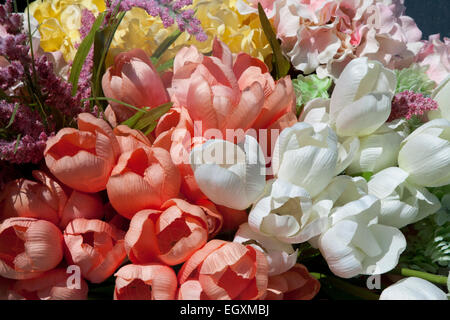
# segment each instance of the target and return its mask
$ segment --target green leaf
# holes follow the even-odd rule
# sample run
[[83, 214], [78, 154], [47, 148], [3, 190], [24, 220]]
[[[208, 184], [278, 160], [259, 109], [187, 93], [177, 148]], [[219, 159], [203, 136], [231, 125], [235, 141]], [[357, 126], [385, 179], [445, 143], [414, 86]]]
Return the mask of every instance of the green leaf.
[[12, 153], [16, 154], [19, 144], [20, 138], [21, 138], [21, 134], [20, 133], [17, 137], [15, 145], [14, 152]]
[[152, 56], [153, 59], [157, 59], [155, 60], [158, 61], [164, 53], [177, 39], [182, 33], [179, 29], [177, 29], [169, 35], [158, 47], [155, 51]]
[[19, 105], [17, 102], [15, 106], [9, 122], [7, 126], [4, 128], [7, 129], [11, 126], [14, 121]]
[[150, 110], [143, 116], [139, 119], [134, 127], [134, 129], [140, 130], [146, 134], [146, 135], [152, 132], [156, 126], [157, 122], [163, 115], [169, 111], [173, 104], [172, 102], [168, 102], [157, 107], [153, 108]]
[[173, 67], [174, 62], [174, 58], [171, 59], [162, 64], [157, 67], [157, 71], [159, 72], [163, 72]]
[[101, 80], [103, 75], [105, 71], [105, 60], [116, 31], [126, 13], [127, 12], [120, 12], [115, 19], [112, 19], [113, 22], [102, 30], [99, 30], [96, 32], [94, 46], [94, 59], [93, 82], [93, 88], [92, 92], [94, 97], [98, 97], [103, 95], [102, 91]]
[[79, 76], [87, 56], [94, 42], [95, 36], [102, 24], [106, 13], [102, 11], [98, 16], [93, 25], [90, 31], [81, 43], [74, 58], [69, 78], [69, 81], [72, 85], [72, 95], [76, 94], [78, 86], [78, 82]]
[[258, 3], [258, 7], [259, 17], [264, 33], [271, 46], [273, 53], [273, 62], [275, 73], [275, 81], [283, 77], [288, 74], [290, 67], [290, 63], [282, 53], [281, 47], [270, 22], [265, 13], [260, 3]]
[[133, 116], [121, 123], [121, 125], [125, 125], [131, 128], [134, 128], [139, 120], [140, 120], [145, 113], [148, 112], [149, 108], [147, 107], [146, 107], [141, 110], [137, 111]]
[[125, 106], [133, 109], [139, 112], [143, 111], [142, 110], [142, 108], [139, 108], [130, 104], [124, 102], [117, 99], [106, 97], [90, 97], [92, 98], [88, 98], [81, 100], [84, 101], [92, 101], [96, 100], [103, 101], [112, 101]]

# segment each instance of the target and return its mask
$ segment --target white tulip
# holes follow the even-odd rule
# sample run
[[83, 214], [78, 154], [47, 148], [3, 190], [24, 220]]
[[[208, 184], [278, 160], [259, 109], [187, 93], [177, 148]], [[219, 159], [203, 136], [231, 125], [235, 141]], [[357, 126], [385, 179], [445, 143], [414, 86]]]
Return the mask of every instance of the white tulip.
[[344, 69], [337, 81], [331, 97], [330, 106], [330, 120], [335, 124], [336, 132], [339, 136], [362, 136], [371, 134], [379, 128], [389, 117], [391, 110], [391, 103], [396, 87], [396, 77], [394, 72], [386, 68], [380, 63], [376, 61], [370, 61], [365, 57], [353, 59]]
[[401, 228], [409, 224], [417, 222], [438, 211], [441, 206], [438, 198], [423, 187], [413, 185], [407, 181], [408, 173], [397, 167], [392, 167], [383, 170], [373, 176], [368, 183], [369, 193], [377, 197], [381, 200], [381, 208], [379, 218], [379, 223], [399, 228]]
[[268, 237], [253, 231], [247, 223], [243, 223], [239, 228], [235, 235], [234, 242], [236, 242], [250, 245], [256, 249], [265, 253], [269, 266], [269, 276], [273, 276], [281, 274], [291, 269], [296, 264], [298, 251], [293, 249], [292, 245], [280, 241], [272, 237]]
[[420, 278], [414, 277], [409, 277], [401, 280], [383, 290], [380, 296], [379, 300], [448, 300], [445, 292], [435, 285], [428, 281]]
[[409, 174], [408, 181], [417, 185], [428, 187], [437, 187], [450, 184], [450, 121], [443, 119], [435, 119], [424, 124], [417, 129], [402, 142], [400, 151], [398, 157], [398, 166]]
[[375, 173], [389, 167], [396, 166], [401, 143], [406, 136], [407, 132], [404, 120], [397, 120], [390, 123], [386, 123], [370, 135], [359, 138], [359, 149], [351, 163], [346, 170], [346, 174], [357, 174], [365, 172], [370, 172]]
[[312, 210], [312, 200], [308, 192], [302, 188], [280, 179], [275, 179], [268, 182], [264, 195], [251, 209], [248, 220], [249, 225], [253, 230], [266, 236], [273, 237], [285, 243], [299, 243], [304, 242], [318, 235], [323, 231], [328, 219], [328, 211], [322, 211]]
[[313, 200], [313, 210], [318, 207], [322, 208], [329, 213], [328, 225], [319, 237], [314, 238], [309, 241], [314, 247], [319, 248], [333, 273], [344, 278], [349, 278], [361, 274], [379, 274], [389, 271], [397, 265], [400, 254], [406, 248], [406, 241], [400, 231], [395, 228], [378, 224], [378, 218], [380, 210], [380, 202], [374, 195], [368, 195], [368, 189], [367, 182], [361, 177], [338, 176]]
[[446, 79], [442, 81], [440, 85], [432, 92], [431, 98], [437, 102], [438, 106], [438, 110], [432, 110], [428, 112], [428, 119], [432, 120], [440, 118], [446, 119], [450, 121], [450, 74]]
[[393, 269], [398, 263], [399, 257], [406, 247], [406, 241], [399, 229], [393, 227], [381, 225], [376, 223], [376, 217], [380, 209], [380, 202], [376, 197], [369, 195], [347, 204], [337, 209], [332, 215], [332, 226], [319, 238], [319, 248], [331, 271], [338, 276], [344, 278], [350, 278], [362, 274], [368, 275], [385, 273]]
[[230, 142], [222, 140], [209, 140], [202, 145], [196, 147], [191, 151], [190, 158], [191, 166], [197, 183], [201, 191], [214, 203], [238, 210], [243, 210], [249, 207], [260, 195], [263, 192], [265, 184], [265, 160], [261, 149], [257, 141], [252, 136], [246, 136], [243, 144], [243, 148]]
[[337, 136], [329, 126], [325, 124], [319, 123], [311, 125], [307, 123], [301, 122], [283, 130], [277, 140], [274, 150], [272, 160], [272, 167], [274, 175], [279, 178], [306, 189], [312, 197], [316, 195], [326, 187], [331, 180], [336, 174], [339, 166], [338, 161], [338, 147]]
[[299, 122], [305, 122], [310, 124], [321, 123], [325, 123], [330, 124], [329, 107], [330, 109], [330, 99], [316, 98], [306, 103], [301, 114], [299, 118]]

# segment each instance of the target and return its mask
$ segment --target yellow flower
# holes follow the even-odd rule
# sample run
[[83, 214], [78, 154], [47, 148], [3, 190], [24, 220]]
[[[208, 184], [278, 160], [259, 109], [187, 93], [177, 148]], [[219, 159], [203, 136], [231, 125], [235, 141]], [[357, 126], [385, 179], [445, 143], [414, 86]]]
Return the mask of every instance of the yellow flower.
[[[264, 61], [272, 51], [264, 34], [257, 14], [243, 16], [236, 10], [236, 0], [194, 0], [192, 8], [196, 10], [196, 16], [200, 21], [205, 32], [208, 36], [207, 41], [199, 42], [192, 36], [184, 32], [164, 55], [161, 61], [165, 61], [175, 56], [182, 46], [194, 45], [201, 51], [206, 53], [212, 50], [212, 43], [215, 36], [227, 44], [233, 53], [245, 52]], [[112, 64], [113, 59], [118, 53], [139, 47], [151, 55], [161, 42], [173, 31], [177, 28], [176, 24], [168, 29], [164, 28], [160, 19], [152, 17], [142, 9], [134, 8], [126, 14], [118, 30], [112, 43], [106, 65]]]
[[37, 0], [29, 5], [30, 14], [39, 22], [39, 31], [41, 35], [41, 40], [40, 45], [43, 50], [47, 52], [61, 51], [66, 61], [73, 60], [76, 52], [74, 45], [80, 42], [80, 35], [79, 30], [81, 26], [82, 9], [88, 9], [95, 15], [105, 10], [106, 6], [103, 0]]

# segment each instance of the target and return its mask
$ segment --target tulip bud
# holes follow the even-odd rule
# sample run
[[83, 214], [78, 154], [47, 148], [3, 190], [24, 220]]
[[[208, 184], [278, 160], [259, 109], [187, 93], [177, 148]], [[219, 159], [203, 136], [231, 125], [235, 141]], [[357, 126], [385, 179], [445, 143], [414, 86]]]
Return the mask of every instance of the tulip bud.
[[180, 286], [179, 297], [186, 299], [193, 299], [195, 296], [197, 299], [224, 300], [256, 300], [262, 297], [267, 290], [268, 264], [265, 255], [260, 251], [255, 249], [249, 245], [245, 246], [239, 243], [219, 240], [211, 240], [202, 248], [194, 253], [183, 265], [178, 274], [178, 278]]
[[[142, 49], [134, 49], [128, 52], [118, 54], [115, 58], [114, 65], [107, 69], [102, 79], [102, 86], [106, 97], [115, 99], [137, 107], [155, 107], [165, 103], [169, 102], [169, 97], [161, 79], [147, 55]], [[120, 122], [124, 121], [130, 117], [137, 111], [114, 101], [110, 101], [110, 105], [113, 110], [118, 121]]]
[[67, 248], [66, 257], [68, 263], [78, 265], [84, 278], [94, 283], [101, 283], [113, 274], [126, 257], [123, 238], [124, 233], [111, 225], [103, 221], [94, 219], [75, 219], [69, 223], [64, 232], [64, 240]]
[[88, 293], [88, 286], [85, 280], [80, 278], [79, 280], [78, 287], [75, 283], [72, 288], [69, 277], [72, 276], [66, 272], [66, 269], [58, 268], [46, 272], [39, 277], [34, 279], [20, 280], [16, 282], [12, 289], [16, 296], [15, 299], [20, 299], [33, 300], [37, 299], [44, 300], [86, 300]]
[[294, 267], [282, 274], [274, 276], [270, 276], [269, 278], [267, 291], [264, 300], [310, 300], [320, 291], [320, 282], [311, 276], [305, 266], [301, 264], [296, 264]]
[[0, 226], [0, 276], [12, 279], [26, 279], [37, 278], [44, 272], [53, 269], [61, 262], [63, 255], [62, 235], [60, 230], [53, 224], [44, 220], [39, 220], [32, 218], [8, 218]]
[[130, 223], [130, 227], [125, 237], [125, 248], [131, 261], [137, 264], [144, 264], [154, 262], [161, 262], [168, 265], [176, 265], [186, 261], [189, 257], [206, 243], [208, 238], [208, 229], [206, 216], [201, 208], [180, 199], [171, 199], [162, 205], [161, 210], [144, 210], [139, 212], [134, 215]]
[[174, 300], [177, 288], [177, 280], [176, 275], [172, 268], [158, 264], [138, 265], [128, 264], [121, 268], [115, 273], [116, 281], [114, 292], [114, 300]]
[[112, 130], [104, 120], [99, 119], [88, 113], [83, 113], [78, 115], [78, 130], [71, 128], [65, 128], [59, 131], [56, 136], [49, 138], [44, 154], [46, 163], [52, 174], [63, 183], [72, 188], [79, 191], [94, 193], [105, 189], [108, 180], [112, 170], [120, 153], [120, 147]]
[[133, 150], [123, 153], [120, 157], [117, 164], [114, 168], [107, 184], [107, 191], [110, 202], [116, 211], [130, 220], [135, 213], [143, 209], [152, 208], [158, 209], [165, 201], [178, 196], [180, 188], [180, 174], [177, 168], [173, 163], [169, 154], [166, 150], [154, 147], [150, 148], [141, 146]]
[[339, 136], [359, 136], [368, 135], [377, 130], [389, 117], [391, 110], [391, 103], [396, 87], [396, 77], [394, 72], [386, 68], [380, 63], [376, 61], [370, 61], [365, 57], [352, 60], [345, 68], [337, 81], [331, 97], [330, 108], [330, 119], [335, 124], [336, 132]]
[[319, 123], [312, 125], [302, 122], [295, 125], [282, 131], [275, 145], [272, 162], [272, 167], [274, 175], [280, 179], [303, 188], [313, 197], [325, 188], [331, 180], [338, 172], [338, 145], [336, 135], [328, 125]]

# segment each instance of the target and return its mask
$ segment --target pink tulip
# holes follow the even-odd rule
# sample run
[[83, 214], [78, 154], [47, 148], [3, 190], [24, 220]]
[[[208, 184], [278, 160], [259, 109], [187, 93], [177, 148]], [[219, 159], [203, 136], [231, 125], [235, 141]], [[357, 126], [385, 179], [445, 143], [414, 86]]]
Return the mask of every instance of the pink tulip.
[[241, 300], [247, 300], [258, 299], [263, 296], [267, 288], [268, 278], [268, 263], [264, 254], [248, 245], [248, 247], [238, 243], [217, 240], [211, 240], [204, 247], [193, 254], [183, 265], [178, 274], [178, 278], [180, 285], [178, 297], [182, 299]]
[[181, 174], [181, 183], [180, 190], [190, 201], [194, 202], [201, 199], [207, 199], [207, 197], [202, 193], [197, 184], [189, 161], [190, 152], [194, 146], [205, 141], [202, 137], [194, 137], [194, 124], [186, 108], [181, 107], [177, 108], [172, 108], [170, 111], [160, 118], [154, 132], [156, 137], [153, 146], [163, 148], [169, 152], [173, 161], [177, 166]]
[[131, 151], [139, 147], [151, 147], [151, 143], [149, 140], [141, 131], [132, 129], [125, 125], [120, 125], [115, 127], [113, 131], [117, 139], [120, 146], [121, 154], [126, 152]]
[[165, 149], [153, 147], [151, 148], [143, 147], [139, 147], [133, 150], [123, 153], [120, 157], [116, 166], [114, 167], [107, 185], [107, 190], [109, 199], [115, 210], [126, 218], [131, 219], [135, 213], [141, 210], [151, 208], [158, 209], [165, 201], [178, 196], [180, 187], [180, 174], [177, 168], [173, 163], [169, 154]]
[[282, 117], [288, 114], [295, 119], [295, 103], [296, 97], [293, 88], [290, 76], [287, 76], [276, 81], [271, 76], [266, 65], [259, 60], [245, 53], [242, 53], [238, 55], [234, 64], [233, 70], [238, 80], [238, 83], [241, 90], [248, 87], [253, 83], [258, 82], [264, 90], [265, 97], [263, 106], [256, 120], [252, 123], [251, 127], [255, 129], [260, 129], [267, 128], [273, 124]]
[[5, 187], [0, 197], [0, 219], [4, 219], [12, 217], [26, 217], [46, 220], [58, 225], [60, 221], [60, 217], [67, 201], [67, 196], [60, 184], [41, 171], [33, 171], [33, 176], [38, 181], [33, 181], [22, 178], [11, 181]]
[[17, 217], [6, 219], [0, 226], [0, 276], [12, 279], [29, 279], [39, 277], [44, 272], [53, 269], [61, 262], [63, 255], [62, 235], [60, 230], [53, 224], [44, 220], [39, 220], [32, 218], [25, 218]]
[[264, 298], [266, 300], [310, 300], [320, 291], [320, 282], [311, 276], [305, 266], [301, 264], [296, 264], [292, 269], [282, 274], [270, 277], [269, 278], [267, 292]]
[[208, 236], [207, 218], [202, 209], [183, 200], [179, 199], [171, 199], [163, 204], [161, 211], [155, 210], [144, 210], [139, 212], [132, 218], [129, 229], [125, 237], [125, 247], [129, 258], [133, 263], [140, 264], [144, 264], [154, 262], [161, 262], [168, 265], [176, 265], [186, 261], [189, 257], [206, 243]]
[[78, 115], [78, 130], [71, 128], [65, 128], [59, 131], [56, 136], [52, 137], [47, 141], [47, 145], [44, 154], [46, 163], [52, 174], [63, 183], [76, 190], [86, 192], [97, 192], [105, 189], [111, 172], [120, 153], [120, 147], [112, 130], [108, 124], [103, 120], [99, 119], [88, 113], [83, 113]]
[[256, 81], [243, 88], [239, 88], [237, 79], [230, 64], [229, 54], [223, 53], [230, 50], [225, 46], [217, 44], [217, 39], [214, 48], [217, 52], [211, 56], [202, 56], [194, 46], [182, 48], [177, 54], [174, 63], [174, 73], [172, 81], [172, 87], [168, 90], [176, 106], [181, 106], [187, 109], [192, 120], [202, 122], [201, 133], [209, 129], [216, 129], [225, 134], [225, 129], [248, 129], [260, 112], [263, 104], [264, 96], [263, 87]]
[[172, 268], [159, 264], [137, 265], [130, 264], [123, 267], [116, 272], [116, 283], [114, 293], [114, 300], [174, 300], [177, 287], [177, 280], [176, 275]]
[[99, 194], [89, 194], [70, 189], [64, 190], [62, 186], [42, 171], [33, 171], [33, 175], [37, 181], [33, 181], [21, 178], [8, 183], [0, 199], [0, 215], [1, 219], [13, 217], [26, 217], [47, 220], [64, 229], [69, 222], [76, 218], [101, 219], [103, 216], [103, 206]]
[[85, 219], [75, 219], [69, 223], [64, 232], [64, 240], [67, 248], [66, 253], [66, 258], [69, 264], [74, 264], [78, 265], [84, 278], [94, 283], [101, 283], [114, 273], [126, 257], [123, 238], [124, 233], [111, 225], [103, 221], [94, 219], [89, 220]]
[[88, 284], [81, 278], [79, 284], [73, 283], [71, 282], [70, 275], [64, 268], [58, 268], [46, 272], [39, 277], [34, 279], [22, 280], [17, 281], [11, 289], [11, 294], [10, 299], [41, 300], [86, 300], [88, 292]]
[[[102, 85], [105, 96], [111, 98], [118, 100], [137, 107], [155, 107], [170, 101], [167, 92], [159, 75], [145, 52], [141, 49], [134, 49], [128, 52], [121, 53], [115, 57], [114, 65], [107, 69], [102, 80]], [[110, 101], [110, 105], [113, 110], [118, 121], [121, 122], [132, 116], [137, 111], [113, 101]]]

